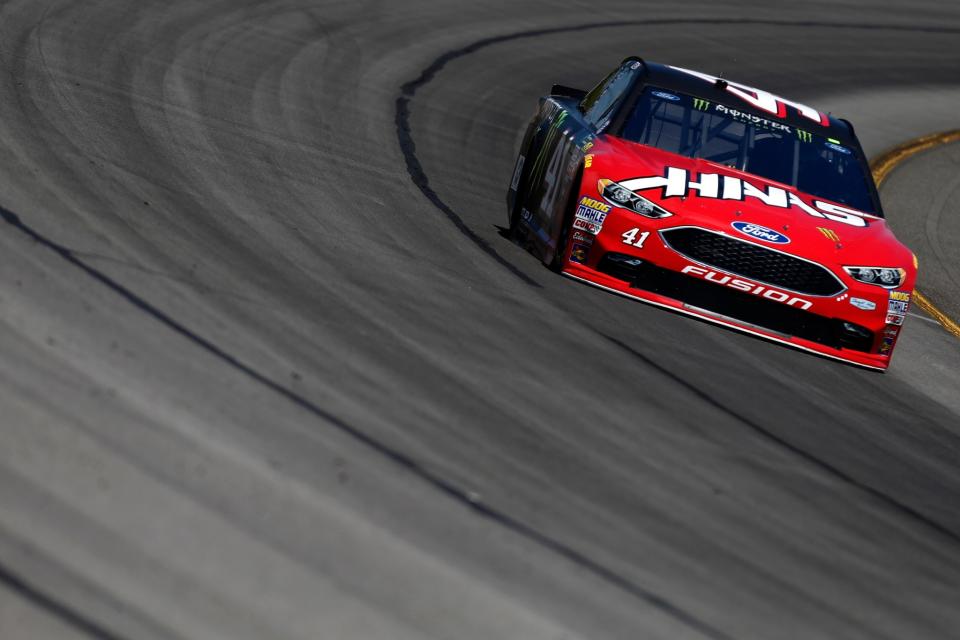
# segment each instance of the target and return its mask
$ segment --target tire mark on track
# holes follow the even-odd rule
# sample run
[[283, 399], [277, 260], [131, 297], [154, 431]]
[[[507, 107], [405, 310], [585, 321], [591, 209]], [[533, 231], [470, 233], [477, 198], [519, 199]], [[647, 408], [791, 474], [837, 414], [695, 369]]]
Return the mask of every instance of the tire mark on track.
[[0, 562], [0, 582], [28, 601], [38, 606], [73, 628], [97, 640], [126, 640], [125, 638], [110, 631], [96, 622], [68, 605], [41, 591], [19, 575], [6, 568]]
[[785, 450], [823, 472], [867, 494], [879, 502], [906, 517], [914, 520], [954, 543], [960, 544], [960, 534], [893, 497], [857, 479], [839, 468], [790, 442], [764, 426], [727, 405], [644, 354], [613, 337], [597, 331], [598, 335], [673, 382], [701, 400], [745, 426], [762, 438]]
[[[599, 579], [633, 596], [707, 638], [715, 640], [732, 640], [731, 636], [701, 620], [674, 603], [567, 545], [561, 541], [478, 499], [473, 492], [458, 486], [418, 462], [414, 458], [339, 418], [303, 396], [267, 376], [197, 333], [145, 299], [77, 256], [75, 252], [43, 235], [22, 221], [18, 215], [0, 206], [0, 217], [9, 226], [57, 255], [71, 265], [105, 286], [129, 303], [222, 362], [394, 463], [474, 513], [492, 522], [578, 566]], [[64, 621], [100, 640], [123, 640], [53, 597], [44, 593], [3, 567], [0, 560], [0, 583], [6, 584]]]

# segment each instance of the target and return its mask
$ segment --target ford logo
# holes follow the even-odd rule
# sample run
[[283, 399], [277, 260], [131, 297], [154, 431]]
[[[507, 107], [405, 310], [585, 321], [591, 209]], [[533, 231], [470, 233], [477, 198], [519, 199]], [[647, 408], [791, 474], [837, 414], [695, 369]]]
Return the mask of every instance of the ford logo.
[[651, 91], [652, 95], [660, 98], [669, 100], [674, 101], [679, 101], [680, 99], [678, 96], [661, 91]]
[[787, 236], [763, 226], [743, 221], [737, 221], [732, 223], [732, 227], [743, 234], [763, 241], [778, 244], [786, 244], [791, 241]]

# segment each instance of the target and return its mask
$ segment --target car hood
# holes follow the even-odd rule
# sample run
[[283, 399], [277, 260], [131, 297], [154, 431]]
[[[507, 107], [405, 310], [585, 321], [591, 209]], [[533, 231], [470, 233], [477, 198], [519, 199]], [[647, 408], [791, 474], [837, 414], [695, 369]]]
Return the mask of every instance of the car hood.
[[[913, 254], [897, 240], [883, 219], [864, 213], [857, 216], [848, 213], [851, 209], [835, 202], [801, 192], [792, 187], [706, 160], [689, 158], [610, 136], [601, 136], [592, 150], [590, 173], [584, 178], [607, 179], [619, 182], [642, 182], [648, 187], [636, 192], [674, 215], [662, 220], [663, 227], [686, 226], [702, 226], [786, 252], [844, 265], [901, 267], [909, 269], [913, 261]], [[721, 186], [714, 192], [689, 186], [681, 196], [661, 186], [670, 175], [675, 186], [681, 176], [678, 170], [686, 172], [684, 179], [689, 183], [700, 184], [707, 175]], [[780, 243], [761, 239], [755, 234], [764, 234], [764, 228], [780, 235]], [[741, 199], [734, 199], [737, 181], [742, 185]], [[758, 196], [758, 192], [766, 195], [773, 204]], [[645, 182], [636, 178], [662, 178]], [[723, 191], [728, 184], [732, 185], [729, 193]]]

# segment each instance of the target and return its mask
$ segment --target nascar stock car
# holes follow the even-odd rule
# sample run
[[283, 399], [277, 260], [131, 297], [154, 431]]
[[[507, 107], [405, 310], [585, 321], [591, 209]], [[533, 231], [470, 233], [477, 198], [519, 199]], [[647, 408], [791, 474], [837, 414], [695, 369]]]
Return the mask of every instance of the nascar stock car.
[[888, 230], [867, 162], [849, 122], [761, 90], [694, 71], [628, 58], [589, 93], [558, 85], [546, 96], [526, 130], [508, 191], [509, 235], [564, 275], [616, 293], [811, 352], [876, 370], [886, 370], [910, 304], [917, 266], [915, 256]]

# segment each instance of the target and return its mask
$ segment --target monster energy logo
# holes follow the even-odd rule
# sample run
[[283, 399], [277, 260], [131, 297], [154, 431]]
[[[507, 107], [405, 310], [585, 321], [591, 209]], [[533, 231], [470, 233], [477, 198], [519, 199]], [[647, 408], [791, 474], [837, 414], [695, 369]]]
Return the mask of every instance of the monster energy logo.
[[795, 129], [798, 137], [802, 142], [812, 142], [812, 134], [808, 132], [799, 129]]
[[696, 109], [704, 111], [708, 109], [710, 105], [710, 102], [700, 98], [694, 98], [693, 102]]
[[546, 162], [549, 156], [548, 151], [552, 150], [554, 142], [562, 135], [560, 130], [568, 116], [567, 111], [560, 111], [559, 115], [549, 128], [544, 141], [535, 160], [530, 173], [530, 184], [538, 184], [542, 179], [546, 169]]

